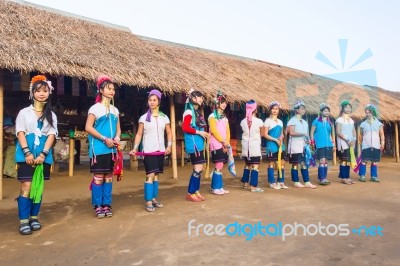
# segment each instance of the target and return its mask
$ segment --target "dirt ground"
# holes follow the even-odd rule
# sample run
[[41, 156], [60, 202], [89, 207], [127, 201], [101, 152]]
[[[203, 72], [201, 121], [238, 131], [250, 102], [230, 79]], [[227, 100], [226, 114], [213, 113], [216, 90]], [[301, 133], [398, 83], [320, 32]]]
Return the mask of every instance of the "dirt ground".
[[[67, 169], [61, 169], [46, 184], [40, 218], [43, 228], [29, 236], [21, 236], [18, 232], [18, 219], [15, 199], [19, 190], [18, 183], [15, 179], [3, 178], [5, 200], [0, 201], [0, 249], [1, 265], [288, 265], [400, 265], [400, 217], [400, 165], [393, 162], [393, 158], [386, 158], [378, 171], [382, 182], [378, 184], [370, 182], [347, 185], [339, 183], [337, 167], [330, 166], [329, 176], [332, 184], [326, 187], [318, 186], [316, 190], [294, 188], [289, 177], [286, 182], [290, 189], [277, 191], [269, 189], [262, 193], [252, 193], [241, 188], [240, 178], [233, 179], [226, 171], [224, 177], [226, 187], [231, 193], [222, 197], [209, 194], [210, 179], [203, 179], [202, 190], [207, 200], [201, 203], [188, 202], [184, 198], [191, 169], [190, 165], [178, 168], [180, 180], [172, 180], [169, 166], [160, 179], [160, 200], [165, 206], [154, 213], [144, 211], [143, 188], [144, 171], [125, 171], [124, 181], [114, 183], [113, 218], [95, 219], [90, 204], [88, 165], [77, 166], [74, 177], [67, 177]], [[246, 236], [206, 235], [211, 232], [211, 226], [233, 224], [240, 224], [277, 224], [281, 222], [288, 230], [297, 223], [308, 226], [321, 224], [325, 226], [332, 224], [330, 233], [334, 225], [347, 224], [349, 230], [365, 226], [371, 229], [367, 237], [363, 229], [360, 236], [350, 231], [345, 236], [333, 235], [303, 235], [300, 227], [297, 236], [287, 236], [284, 241], [282, 236], [257, 235], [246, 241]], [[266, 165], [262, 164], [260, 175], [260, 187], [266, 187]], [[311, 170], [311, 180], [316, 183], [316, 168]], [[236, 165], [240, 177], [243, 165], [240, 160]], [[210, 224], [205, 233], [200, 224]], [[189, 231], [189, 222], [194, 219], [192, 226]], [[370, 235], [379, 231], [382, 235]], [[316, 232], [310, 227], [310, 234]]]

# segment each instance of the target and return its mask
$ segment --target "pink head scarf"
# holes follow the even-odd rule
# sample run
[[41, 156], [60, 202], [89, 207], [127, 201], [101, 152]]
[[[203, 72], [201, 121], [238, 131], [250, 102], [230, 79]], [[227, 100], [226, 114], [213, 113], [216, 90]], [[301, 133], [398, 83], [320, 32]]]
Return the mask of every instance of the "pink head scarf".
[[96, 81], [97, 87], [97, 93], [99, 94], [97, 94], [95, 102], [97, 102], [95, 103], [101, 102], [101, 98], [100, 87], [104, 82], [111, 83], [112, 83], [112, 81], [110, 77], [106, 75], [100, 75], [97, 79], [97, 83]]
[[252, 119], [253, 113], [257, 108], [257, 103], [253, 100], [251, 100], [246, 103], [246, 116], [247, 122], [252, 122]]

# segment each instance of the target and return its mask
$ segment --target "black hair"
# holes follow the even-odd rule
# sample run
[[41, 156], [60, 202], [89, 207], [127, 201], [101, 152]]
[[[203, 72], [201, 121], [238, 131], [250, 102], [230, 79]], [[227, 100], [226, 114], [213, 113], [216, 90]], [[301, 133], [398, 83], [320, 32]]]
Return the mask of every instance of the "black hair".
[[351, 108], [352, 110], [352, 105], [349, 103], [346, 104], [342, 106], [341, 105], [341, 109], [340, 112], [339, 117], [343, 115], [344, 111], [344, 109], [348, 104]]
[[227, 98], [224, 96], [220, 96], [219, 104], [226, 102], [227, 102]]
[[106, 80], [102, 82], [99, 86], [99, 94], [100, 92], [101, 94], [100, 89], [104, 89], [108, 84], [113, 84], [115, 87], [115, 84], [109, 80]]
[[271, 114], [272, 116], [272, 109], [276, 106], [278, 106], [279, 110], [278, 113], [278, 117], [281, 113], [281, 109], [279, 104], [272, 104], [274, 105], [270, 105], [267, 110], [268, 112], [269, 117]]
[[[202, 92], [195, 90], [196, 91], [192, 91], [188, 96], [189, 102], [190, 103], [185, 105], [185, 110], [190, 108], [189, 105], [189, 104], [193, 105], [194, 104], [193, 99], [196, 97], [203, 97], [203, 96]], [[199, 108], [201, 108], [200, 105]]]
[[[44, 121], [44, 119], [46, 119], [52, 128], [53, 126], [54, 128], [53, 122], [52, 111], [51, 96], [49, 93], [49, 96], [45, 105], [44, 106], [42, 115], [39, 118], [39, 120]], [[50, 89], [46, 81], [41, 80], [36, 82], [32, 85], [32, 94], [43, 87], [44, 85], [50, 92]], [[34, 98], [33, 96], [32, 103], [33, 104], [34, 102]]]
[[189, 99], [191, 100], [195, 97], [203, 97], [203, 96], [202, 92], [195, 90], [196, 91], [192, 91], [189, 95]]

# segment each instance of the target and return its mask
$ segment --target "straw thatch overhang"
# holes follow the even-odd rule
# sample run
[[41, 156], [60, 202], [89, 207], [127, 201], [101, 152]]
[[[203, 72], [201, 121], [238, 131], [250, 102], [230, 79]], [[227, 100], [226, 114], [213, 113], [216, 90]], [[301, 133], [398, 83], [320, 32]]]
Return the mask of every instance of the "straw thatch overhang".
[[95, 22], [59, 11], [50, 11], [33, 7], [22, 1], [18, 3], [0, 0], [0, 50], [2, 55], [0, 59], [0, 67], [13, 70], [36, 71], [57, 75], [66, 75], [94, 81], [99, 74], [106, 73], [113, 77], [116, 82], [143, 88], [158, 87], [166, 93], [187, 92], [189, 88], [197, 88], [209, 97], [214, 95], [219, 88], [228, 96], [230, 101], [243, 102], [252, 98], [265, 107], [273, 100], [280, 101], [284, 109], [289, 110], [297, 98], [303, 99], [310, 113], [317, 113], [320, 102], [329, 102], [332, 107], [332, 113], [335, 117], [339, 112], [338, 103], [344, 99], [351, 99], [354, 104], [354, 116], [358, 118], [364, 117], [363, 105], [372, 102], [379, 106], [382, 119], [388, 121], [400, 120], [400, 113], [394, 111], [400, 109], [400, 93], [394, 93], [378, 88], [361, 86], [340, 82], [306, 72], [257, 60], [229, 55], [192, 47], [136, 36], [131, 33], [128, 29]]

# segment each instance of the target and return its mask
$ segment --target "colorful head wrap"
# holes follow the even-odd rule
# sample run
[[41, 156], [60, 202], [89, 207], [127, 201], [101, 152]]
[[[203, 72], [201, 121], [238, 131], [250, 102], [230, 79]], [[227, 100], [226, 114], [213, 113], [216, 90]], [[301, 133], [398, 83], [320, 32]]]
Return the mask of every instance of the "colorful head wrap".
[[328, 108], [330, 111], [330, 106], [326, 103], [322, 103], [319, 105], [319, 109], [321, 113], [325, 110], [324, 109]]
[[[319, 111], [318, 121], [322, 122], [323, 120], [323, 114], [322, 114], [325, 109], [328, 108], [330, 112], [330, 106], [326, 103], [322, 103], [319, 105], [319, 109], [320, 113]], [[331, 124], [330, 120], [328, 118], [329, 123]]]
[[352, 106], [349, 100], [345, 100], [340, 103], [341, 109], [344, 109], [345, 106], [350, 105], [352, 108]]
[[185, 105], [185, 110], [190, 109], [192, 113], [192, 120], [191, 125], [194, 127], [204, 128], [206, 127], [206, 123], [204, 117], [201, 113], [199, 109], [195, 109], [193, 105], [194, 104], [192, 100], [194, 97], [199, 96], [199, 97], [202, 96], [201, 92], [199, 91], [197, 91], [192, 88], [191, 88], [188, 93]]
[[150, 91], [148, 97], [152, 96], [153, 95], [157, 96], [159, 100], [161, 100], [162, 96], [161, 92], [156, 89], [154, 89]]
[[269, 108], [270, 111], [273, 107], [278, 106], [280, 109], [281, 107], [280, 103], [276, 101], [272, 101], [269, 105], [268, 109]]
[[216, 119], [220, 119], [222, 118], [218, 111], [218, 106], [224, 101], [222, 100], [226, 100], [226, 96], [220, 91], [218, 91], [216, 96], [213, 100], [213, 110], [214, 116]]
[[[155, 89], [154, 89], [149, 92], [148, 98], [153, 95], [157, 96], [157, 97], [161, 103], [161, 99], [162, 95], [161, 92]], [[146, 120], [147, 122], [151, 122], [151, 109], [149, 108], [147, 112]]]
[[51, 81], [47, 80], [47, 78], [43, 75], [35, 75], [31, 80], [29, 88], [30, 93], [29, 98], [29, 99], [33, 99], [33, 95], [34, 93], [33, 89], [33, 85], [38, 82], [42, 81], [46, 82], [48, 87], [49, 87], [50, 93], [51, 95], [54, 88], [52, 85]]
[[367, 104], [365, 107], [365, 110], [370, 110], [370, 111], [374, 117], [377, 117], [378, 116], [377, 111], [377, 107], [375, 105], [371, 104]]
[[253, 100], [251, 100], [246, 103], [246, 116], [247, 122], [251, 122], [252, 121], [253, 113], [257, 108], [257, 103]]
[[301, 100], [296, 100], [295, 104], [293, 105], [293, 109], [297, 109], [301, 107], [302, 106], [306, 107], [305, 106], [305, 103]]
[[106, 75], [100, 75], [97, 79], [97, 83], [96, 81], [97, 87], [97, 94], [95, 102], [97, 102], [95, 103], [101, 102], [101, 97], [100, 88], [105, 86], [101, 86], [104, 84], [104, 85], [108, 83], [113, 83], [110, 77]]

